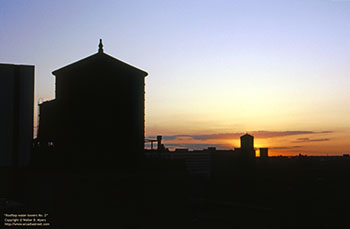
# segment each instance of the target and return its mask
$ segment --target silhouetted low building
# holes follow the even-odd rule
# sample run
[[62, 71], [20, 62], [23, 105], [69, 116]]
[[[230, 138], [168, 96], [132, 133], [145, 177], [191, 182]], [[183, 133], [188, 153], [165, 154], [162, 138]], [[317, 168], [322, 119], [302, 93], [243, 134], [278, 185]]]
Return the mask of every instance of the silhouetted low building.
[[30, 161], [30, 156], [32, 147], [33, 131], [33, 111], [34, 89], [34, 66], [24, 65], [0, 64], [0, 91], [1, 105], [0, 120], [1, 124], [0, 133], [0, 166], [9, 166], [20, 167], [28, 165]]
[[189, 175], [196, 176], [201, 176], [205, 177], [210, 178], [214, 175], [216, 176], [219, 174], [227, 174], [230, 170], [234, 169], [234, 161], [238, 162], [242, 159], [240, 149], [228, 150], [218, 150], [214, 147], [209, 147], [208, 149], [198, 150], [190, 150], [183, 148], [178, 148], [173, 151], [165, 150], [160, 152], [156, 150], [146, 150], [145, 155], [148, 158], [158, 158], [168, 160], [179, 160], [184, 161]]
[[[148, 158], [158, 158], [170, 160], [181, 160], [185, 161], [186, 168], [190, 175], [198, 175], [205, 176], [209, 178], [214, 177], [226, 177], [228, 174], [233, 173], [236, 167], [245, 167], [250, 166], [250, 162], [253, 162], [255, 157], [254, 141], [254, 137], [250, 135], [246, 134], [246, 135], [241, 136], [241, 148], [236, 148], [233, 150], [219, 150], [214, 147], [208, 147], [208, 149], [198, 150], [190, 150], [186, 148], [179, 148], [172, 151], [166, 150], [162, 143], [163, 150], [146, 150], [145, 155]], [[158, 141], [162, 137], [158, 136]]]
[[162, 151], [154, 150], [146, 150], [144, 155], [148, 158], [158, 158], [167, 160], [184, 161], [188, 174], [190, 175], [210, 177], [211, 173], [211, 151], [206, 150], [202, 150], [190, 151], [187, 149], [177, 149], [174, 151], [170, 151], [166, 149]]

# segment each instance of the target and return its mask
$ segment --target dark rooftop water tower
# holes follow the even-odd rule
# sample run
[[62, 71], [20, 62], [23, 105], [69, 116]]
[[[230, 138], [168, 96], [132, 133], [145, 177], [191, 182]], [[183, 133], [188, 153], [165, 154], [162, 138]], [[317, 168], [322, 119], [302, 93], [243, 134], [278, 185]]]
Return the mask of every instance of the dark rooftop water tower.
[[254, 140], [254, 137], [252, 135], [246, 134], [240, 137], [241, 146], [241, 150], [242, 156], [249, 158], [255, 158]]
[[141, 70], [112, 57], [103, 52], [102, 40], [100, 40], [98, 53], [54, 71], [53, 74], [56, 78], [56, 99], [40, 103], [40, 115], [38, 137], [41, 153], [50, 152], [59, 156], [65, 164], [72, 167], [89, 165], [114, 166], [139, 158], [143, 155], [144, 145], [144, 112], [145, 90], [145, 78], [148, 74]]

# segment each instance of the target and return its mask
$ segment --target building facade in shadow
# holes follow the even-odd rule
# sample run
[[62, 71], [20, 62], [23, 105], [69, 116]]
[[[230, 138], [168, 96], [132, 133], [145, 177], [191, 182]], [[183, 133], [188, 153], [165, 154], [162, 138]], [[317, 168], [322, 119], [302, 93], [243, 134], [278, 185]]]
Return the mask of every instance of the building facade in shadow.
[[56, 96], [54, 100], [44, 102], [39, 105], [39, 122], [38, 137], [35, 144], [39, 154], [51, 154], [56, 161], [70, 167], [90, 165], [99, 167], [108, 165], [113, 167], [117, 164], [123, 164], [127, 161], [132, 161], [142, 156], [144, 147], [144, 109], [145, 79], [147, 73], [112, 57], [104, 53], [101, 39], [97, 53], [81, 60], [61, 68], [52, 73], [56, 78]]
[[24, 167], [29, 164], [32, 145], [33, 133], [33, 112], [34, 90], [34, 66], [28, 65], [0, 64], [0, 92], [1, 98], [0, 127], [0, 166], [9, 167]]

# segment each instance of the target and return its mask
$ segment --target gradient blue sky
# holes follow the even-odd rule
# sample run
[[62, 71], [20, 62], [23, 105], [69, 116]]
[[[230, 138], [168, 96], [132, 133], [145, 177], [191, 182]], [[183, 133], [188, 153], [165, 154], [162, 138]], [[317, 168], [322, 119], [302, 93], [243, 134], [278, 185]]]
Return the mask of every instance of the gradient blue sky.
[[[88, 1], [0, 0], [0, 63], [32, 64], [36, 66], [36, 102], [40, 98], [45, 100], [54, 98], [54, 79], [52, 71], [96, 52], [99, 38], [103, 38], [106, 53], [146, 71], [150, 74], [146, 79], [146, 135], [176, 135], [181, 134], [194, 135], [249, 132], [254, 131], [313, 131], [318, 133], [318, 139], [330, 139], [323, 142], [303, 143], [304, 152], [337, 153], [350, 151], [350, 76], [350, 1], [338, 0], [287, 0], [175, 1]], [[279, 139], [260, 143], [265, 146], [279, 148], [295, 144], [300, 139], [313, 139], [309, 136], [295, 136], [287, 140]], [[203, 144], [192, 140], [187, 144]], [[232, 148], [238, 144], [233, 141]], [[215, 144], [209, 141], [204, 144]]]

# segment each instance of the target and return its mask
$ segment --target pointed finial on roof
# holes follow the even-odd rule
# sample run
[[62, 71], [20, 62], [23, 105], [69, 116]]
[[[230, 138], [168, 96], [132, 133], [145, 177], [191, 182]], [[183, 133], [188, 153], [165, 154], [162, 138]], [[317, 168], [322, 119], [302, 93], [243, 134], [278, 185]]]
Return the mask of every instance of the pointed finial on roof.
[[103, 53], [103, 48], [102, 39], [99, 40], [99, 46], [98, 44], [99, 50], [98, 48], [98, 53]]

